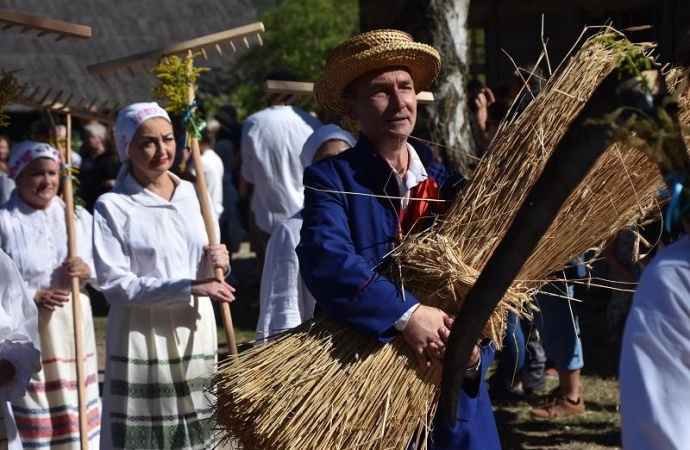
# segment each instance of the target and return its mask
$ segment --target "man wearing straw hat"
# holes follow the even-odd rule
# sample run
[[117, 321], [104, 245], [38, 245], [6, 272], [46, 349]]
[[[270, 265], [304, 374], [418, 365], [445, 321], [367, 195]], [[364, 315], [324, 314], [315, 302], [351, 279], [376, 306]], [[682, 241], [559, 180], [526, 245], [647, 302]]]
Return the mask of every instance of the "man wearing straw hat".
[[[417, 109], [416, 93], [428, 87], [440, 71], [440, 55], [432, 47], [414, 42], [408, 34], [394, 30], [377, 30], [356, 36], [336, 47], [329, 56], [325, 73], [314, 85], [315, 98], [327, 110], [346, 115], [359, 123], [361, 134], [354, 148], [310, 166], [304, 173], [305, 199], [301, 240], [297, 250], [302, 278], [319, 305], [328, 316], [382, 342], [389, 342], [400, 333], [413, 350], [421, 367], [441, 366], [453, 319], [440, 310], [420, 304], [413, 294], [402, 289], [385, 276], [388, 254], [405, 233], [420, 231], [429, 226], [434, 217], [443, 212], [464, 181], [460, 175], [435, 162], [433, 151], [421, 142], [409, 138], [415, 125]], [[461, 394], [456, 424], [450, 428], [440, 416], [434, 427], [429, 449], [500, 449], [500, 443], [483, 376], [494, 355], [491, 346], [476, 347], [469, 365], [468, 381]]]

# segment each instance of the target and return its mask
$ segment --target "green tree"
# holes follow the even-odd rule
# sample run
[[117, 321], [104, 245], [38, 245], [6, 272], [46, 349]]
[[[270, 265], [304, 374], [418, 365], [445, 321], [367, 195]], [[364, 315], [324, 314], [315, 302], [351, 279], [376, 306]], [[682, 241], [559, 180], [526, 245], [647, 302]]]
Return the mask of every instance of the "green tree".
[[238, 109], [239, 114], [243, 117], [265, 107], [261, 100], [263, 96], [263, 81], [272, 70], [280, 67], [290, 69], [300, 81], [314, 81], [323, 72], [328, 52], [339, 43], [356, 33], [359, 28], [359, 9], [357, 0], [287, 0], [261, 14], [259, 18], [264, 24], [266, 30], [263, 36], [264, 46], [252, 48], [239, 59], [232, 76], [232, 85], [228, 96]]

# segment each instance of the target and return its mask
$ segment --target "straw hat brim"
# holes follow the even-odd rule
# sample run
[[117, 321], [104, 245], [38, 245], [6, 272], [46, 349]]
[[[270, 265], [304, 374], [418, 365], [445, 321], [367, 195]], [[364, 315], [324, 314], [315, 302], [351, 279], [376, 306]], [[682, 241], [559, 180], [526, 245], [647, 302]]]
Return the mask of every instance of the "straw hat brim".
[[329, 66], [323, 76], [315, 82], [313, 89], [317, 102], [325, 108], [340, 114], [345, 114], [342, 98], [345, 88], [363, 74], [387, 67], [401, 66], [407, 68], [411, 76], [417, 93], [427, 88], [436, 78], [440, 70], [440, 55], [434, 48], [424, 44], [413, 42], [395, 42], [374, 47], [347, 57]]

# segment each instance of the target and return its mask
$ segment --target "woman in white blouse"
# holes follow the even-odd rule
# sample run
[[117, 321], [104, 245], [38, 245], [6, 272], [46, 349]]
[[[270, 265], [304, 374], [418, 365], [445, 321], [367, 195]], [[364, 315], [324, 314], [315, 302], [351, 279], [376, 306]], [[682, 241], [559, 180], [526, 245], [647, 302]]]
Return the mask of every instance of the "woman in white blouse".
[[[59, 184], [59, 152], [48, 144], [29, 141], [24, 141], [14, 146], [10, 153], [9, 173], [16, 183], [16, 187], [7, 203], [0, 208], [0, 245], [16, 265], [30, 295], [38, 306], [39, 332], [41, 342], [43, 370], [32, 378], [25, 397], [12, 402], [18, 430], [25, 447], [42, 447], [54, 449], [80, 449], [77, 379], [76, 374], [73, 314], [69, 289], [71, 277], [78, 277], [84, 284], [92, 279], [93, 270], [92, 247], [92, 216], [82, 208], [77, 208], [75, 222], [79, 257], [68, 258], [68, 249], [64, 201], [56, 196]], [[89, 298], [82, 293], [81, 298], [89, 442], [93, 446], [98, 446], [100, 429], [100, 403], [98, 387], [98, 367], [92, 315]]]
[[[266, 250], [266, 258], [262, 274], [260, 289], [260, 312], [257, 324], [256, 341], [262, 342], [284, 331], [298, 326], [313, 316], [316, 304], [315, 300], [304, 284], [299, 273], [299, 263], [295, 249], [300, 239], [300, 230], [303, 222], [300, 211], [293, 216], [280, 224], [269, 239]], [[335, 124], [328, 124], [320, 127], [306, 140], [300, 155], [300, 160], [303, 169], [320, 160], [340, 153], [356, 145], [356, 138]]]
[[224, 245], [209, 246], [194, 186], [169, 172], [175, 156], [175, 143], [172, 125], [166, 112], [155, 103], [139, 103], [128, 106], [119, 113], [115, 129], [115, 142], [123, 165], [113, 190], [100, 197], [94, 209], [94, 254], [99, 284], [111, 306], [107, 326], [105, 382], [104, 386], [101, 449], [204, 449], [213, 447], [213, 430], [210, 421], [212, 399], [207, 391], [211, 386], [216, 361], [217, 339], [214, 314], [209, 298], [223, 302], [234, 301], [234, 288], [223, 281], [213, 278], [213, 268], [229, 269], [229, 255]]
[[0, 250], [0, 440], [0, 450], [22, 450], [22, 444], [17, 432], [15, 422], [9, 402], [25, 396], [25, 388], [33, 375], [41, 369], [38, 339], [38, 322], [36, 305], [29, 295], [20, 274], [8, 256]]

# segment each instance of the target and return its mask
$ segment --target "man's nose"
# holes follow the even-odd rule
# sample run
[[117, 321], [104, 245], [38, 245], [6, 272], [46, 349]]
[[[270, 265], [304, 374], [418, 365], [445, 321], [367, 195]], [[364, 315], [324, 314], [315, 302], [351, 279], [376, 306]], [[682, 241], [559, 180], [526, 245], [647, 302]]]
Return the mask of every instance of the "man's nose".
[[397, 109], [401, 109], [405, 106], [405, 102], [403, 92], [398, 89], [394, 89], [391, 95], [391, 102], [390, 100], [391, 105], [397, 108]]

